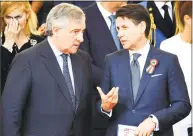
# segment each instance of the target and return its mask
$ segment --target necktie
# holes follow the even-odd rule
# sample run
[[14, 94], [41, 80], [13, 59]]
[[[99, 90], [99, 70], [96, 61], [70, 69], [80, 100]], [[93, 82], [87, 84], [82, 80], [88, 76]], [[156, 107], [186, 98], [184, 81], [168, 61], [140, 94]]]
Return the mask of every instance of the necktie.
[[162, 7], [164, 11], [164, 21], [166, 25], [165, 26], [167, 27], [166, 32], [167, 39], [168, 38], [172, 36], [172, 27], [173, 29], [172, 21], [169, 15], [168, 9], [168, 5], [165, 5]]
[[68, 89], [68, 90], [70, 94], [73, 106], [74, 110], [75, 110], [76, 105], [75, 104], [75, 95], [73, 89], [72, 82], [70, 77], [70, 73], [69, 72], [67, 59], [68, 55], [64, 54], [60, 55], [62, 56], [63, 62], [63, 75], [65, 79]]
[[122, 48], [120, 42], [119, 37], [118, 39], [117, 32], [115, 22], [115, 15], [110, 15], [109, 18], [111, 20], [111, 24], [110, 29], [112, 36], [118, 50], [120, 50]]
[[137, 59], [142, 55], [138, 53], [134, 53], [133, 55], [133, 59], [131, 63], [131, 68], [132, 82], [133, 95], [134, 101], [135, 101], [137, 94], [140, 82], [140, 67], [139, 63]]

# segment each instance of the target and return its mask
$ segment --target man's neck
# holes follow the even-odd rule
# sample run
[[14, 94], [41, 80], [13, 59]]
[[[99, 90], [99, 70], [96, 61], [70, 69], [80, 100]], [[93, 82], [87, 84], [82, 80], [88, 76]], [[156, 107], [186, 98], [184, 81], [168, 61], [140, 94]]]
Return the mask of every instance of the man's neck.
[[113, 7], [110, 2], [100, 2], [101, 6], [109, 12], [113, 14], [113, 13], [117, 11], [117, 8]]
[[139, 42], [138, 42], [130, 49], [128, 50], [137, 51], [138, 51], [142, 49], [146, 46], [147, 42], [147, 39], [145, 37], [144, 39], [140, 39]]

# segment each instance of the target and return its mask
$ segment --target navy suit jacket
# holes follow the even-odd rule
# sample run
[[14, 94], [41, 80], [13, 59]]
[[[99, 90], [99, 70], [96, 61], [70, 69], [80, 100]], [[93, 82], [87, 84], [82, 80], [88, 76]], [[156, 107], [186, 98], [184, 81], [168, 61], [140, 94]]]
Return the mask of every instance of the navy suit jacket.
[[[173, 15], [173, 26], [172, 28], [168, 28], [168, 25], [165, 23], [163, 18], [154, 2], [155, 1], [147, 1], [139, 3], [139, 4], [143, 6], [149, 10], [151, 7], [152, 9], [152, 13], [154, 18], [154, 22], [156, 25], [156, 47], [159, 48], [160, 48], [160, 45], [162, 41], [173, 36], [175, 33], [176, 26], [176, 22], [174, 14]], [[171, 29], [170, 34], [167, 34], [167, 30], [170, 29]], [[172, 2], [172, 7], [174, 7], [174, 2]], [[154, 37], [152, 34], [152, 38]]]
[[103, 69], [104, 59], [107, 54], [117, 51], [117, 49], [113, 39], [110, 31], [100, 11], [99, 11], [98, 7], [96, 3], [93, 4], [84, 10], [84, 11], [86, 15], [86, 30], [84, 33], [84, 41], [81, 45], [80, 48], [85, 51], [88, 52], [92, 60], [92, 66], [94, 81], [94, 86], [98, 86], [100, 83], [103, 76]]
[[[142, 75], [138, 92], [135, 102], [133, 100], [131, 81], [130, 65], [130, 61], [129, 52], [126, 50], [121, 50], [111, 54], [107, 55], [105, 61], [105, 69], [104, 78], [101, 87], [106, 94], [112, 87], [119, 87], [119, 92], [118, 101], [117, 105], [113, 109], [112, 117], [110, 119], [110, 124], [107, 130], [107, 136], [116, 136], [117, 132], [117, 128], [118, 124], [130, 125], [137, 126], [145, 119], [151, 114], [155, 115], [159, 122], [159, 132], [154, 132], [154, 136], [172, 136], [173, 134], [172, 125], [179, 121], [188, 115], [191, 109], [191, 107], [183, 74], [176, 55], [173, 55], [160, 50], [150, 46], [150, 51], [149, 51]], [[157, 65], [153, 74], [147, 74], [146, 69], [149, 65], [151, 59], [157, 59], [159, 64]], [[99, 112], [101, 112], [99, 103], [98, 108]]]
[[88, 55], [84, 52], [80, 50], [75, 54], [71, 55], [72, 66], [74, 78], [75, 85], [76, 105], [76, 109], [74, 112], [71, 99], [64, 77], [54, 54], [47, 40], [44, 41], [30, 49], [25, 51], [21, 53], [14, 59], [5, 87], [4, 92], [2, 96], [3, 118], [3, 136], [69, 136], [69, 133], [74, 133], [78, 136], [91, 136], [91, 102], [92, 82], [90, 61]]

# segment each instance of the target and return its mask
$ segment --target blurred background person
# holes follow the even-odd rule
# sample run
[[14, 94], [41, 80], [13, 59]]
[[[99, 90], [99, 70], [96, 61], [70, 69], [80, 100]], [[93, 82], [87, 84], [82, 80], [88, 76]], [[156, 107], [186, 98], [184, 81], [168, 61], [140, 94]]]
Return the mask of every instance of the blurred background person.
[[2, 1], [1, 4], [1, 30], [0, 28], [1, 34], [2, 46], [0, 46], [1, 50], [1, 93], [2, 93], [5, 83], [9, 69], [9, 67], [14, 57], [17, 53], [19, 53], [24, 50], [33, 46], [42, 40], [37, 30], [37, 18], [35, 14], [32, 10], [29, 2], [27, 1], [18, 2], [8, 1]]
[[[184, 74], [186, 82], [188, 89], [189, 97], [191, 101], [191, 58], [192, 38], [192, 1], [178, 1], [175, 3], [175, 7], [176, 25], [177, 25], [176, 30], [176, 35], [162, 42], [160, 47], [161, 49], [166, 51], [177, 55]], [[177, 136], [188, 136], [191, 134], [188, 134], [188, 128], [191, 129], [192, 129], [191, 124], [191, 112], [187, 117], [173, 126], [174, 128], [174, 135]]]
[[175, 34], [175, 30], [176, 26], [175, 18], [173, 9], [174, 5], [174, 1], [166, 0], [159, 1], [153, 0], [155, 1], [145, 1], [140, 3], [140, 5], [144, 6], [150, 13], [152, 13], [154, 20], [154, 22], [156, 26], [156, 33], [153, 33], [152, 37], [153, 41], [152, 46], [154, 43], [154, 34], [156, 34], [156, 47], [159, 48], [160, 48], [160, 43], [164, 40], [171, 37]]

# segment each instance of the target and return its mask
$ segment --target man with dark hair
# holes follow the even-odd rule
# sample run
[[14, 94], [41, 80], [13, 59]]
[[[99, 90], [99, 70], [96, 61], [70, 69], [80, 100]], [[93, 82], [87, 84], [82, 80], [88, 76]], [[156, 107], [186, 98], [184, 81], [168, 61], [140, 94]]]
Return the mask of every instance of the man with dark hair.
[[160, 50], [155, 48], [149, 44], [147, 39], [150, 27], [150, 18], [148, 12], [142, 5], [130, 4], [119, 9], [116, 14], [116, 24], [119, 38], [124, 49], [111, 54], [107, 55], [105, 59], [105, 68], [103, 81], [100, 87], [97, 88], [101, 97], [101, 103], [98, 103], [98, 111], [104, 116], [109, 119], [110, 124], [108, 127], [106, 135], [109, 136], [115, 136], [121, 132], [119, 128], [125, 125], [130, 129], [132, 128], [135, 134], [132, 135], [143, 136], [149, 136], [153, 133], [154, 136], [173, 136], [172, 125], [179, 121], [188, 115], [191, 109], [191, 108], [183, 73], [179, 64], [177, 56]]

